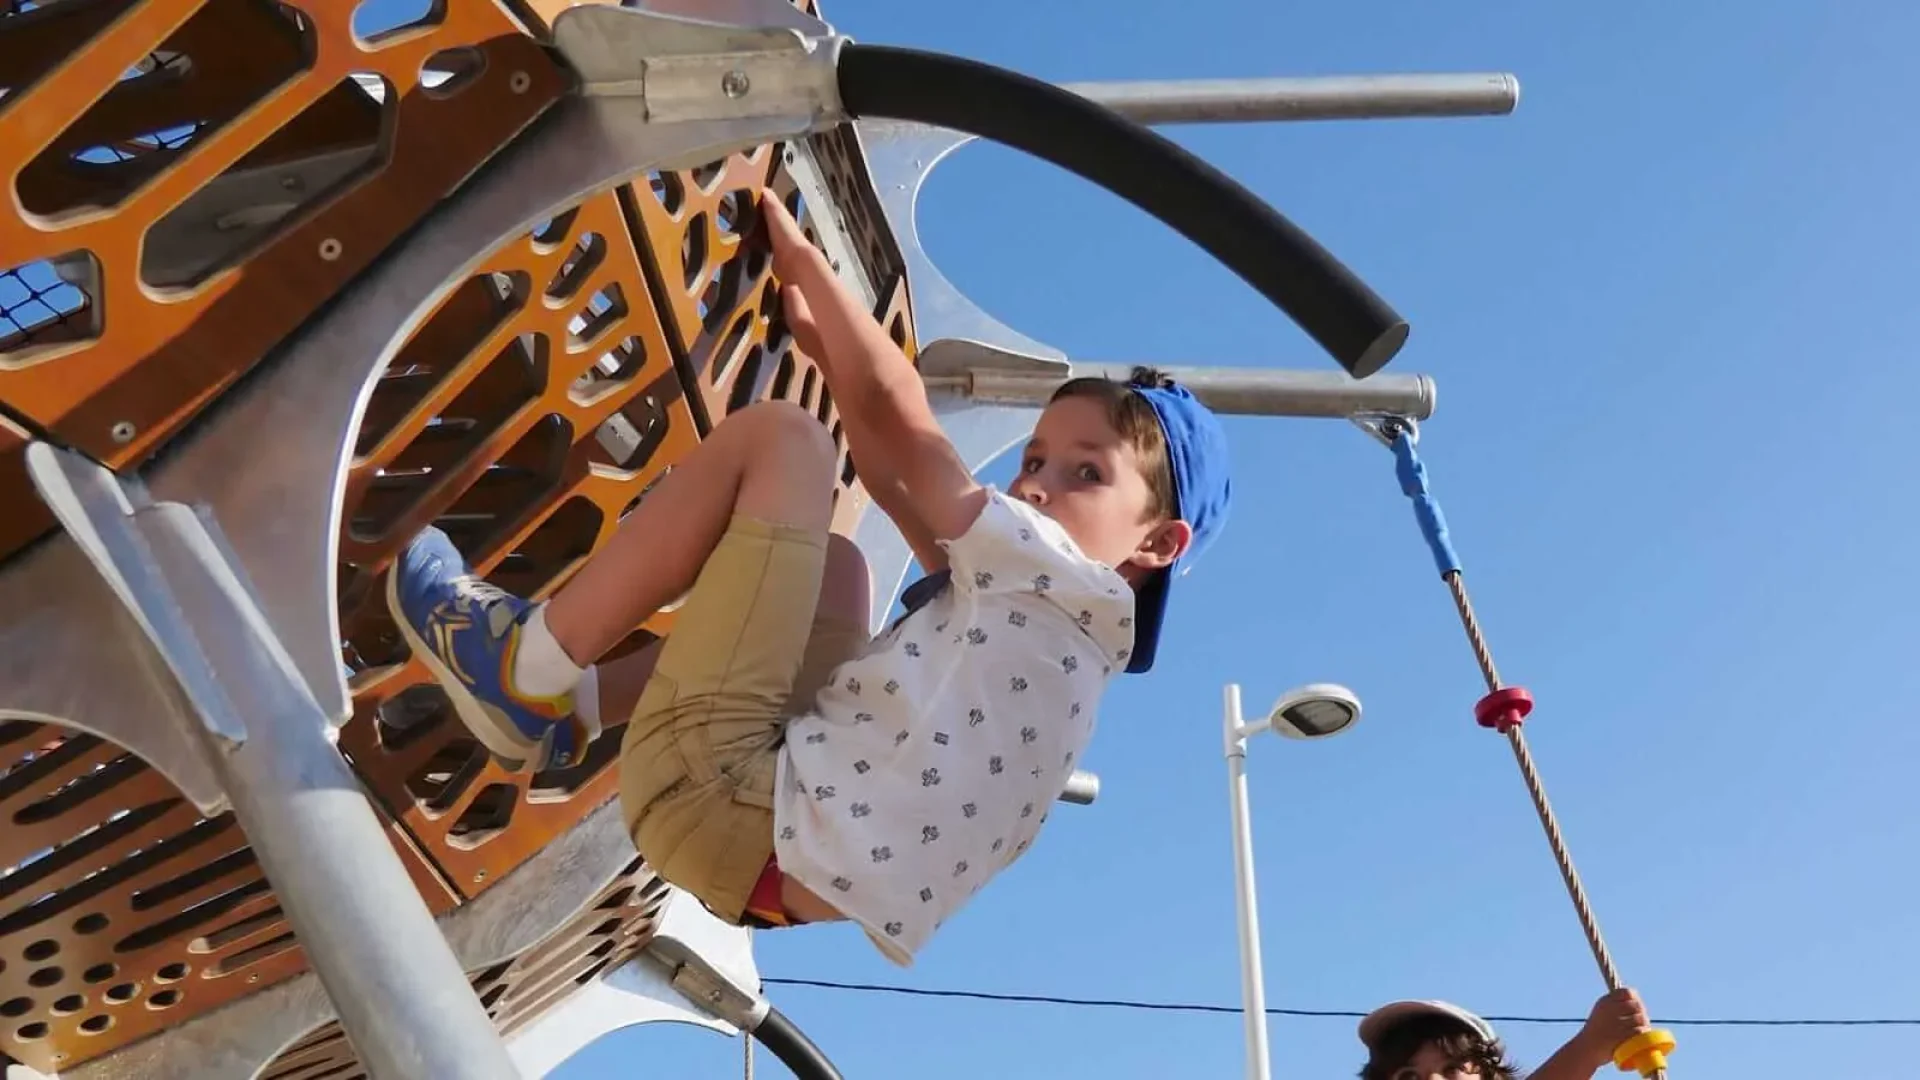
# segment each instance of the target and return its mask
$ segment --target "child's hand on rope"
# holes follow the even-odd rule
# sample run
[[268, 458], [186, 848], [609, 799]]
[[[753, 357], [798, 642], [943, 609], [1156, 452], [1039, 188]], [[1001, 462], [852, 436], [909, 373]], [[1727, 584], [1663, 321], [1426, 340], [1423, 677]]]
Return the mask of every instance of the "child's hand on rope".
[[1635, 991], [1629, 988], [1622, 988], [1602, 996], [1595, 1004], [1577, 1038], [1595, 1061], [1603, 1065], [1611, 1061], [1615, 1049], [1630, 1038], [1650, 1027], [1647, 1010]]

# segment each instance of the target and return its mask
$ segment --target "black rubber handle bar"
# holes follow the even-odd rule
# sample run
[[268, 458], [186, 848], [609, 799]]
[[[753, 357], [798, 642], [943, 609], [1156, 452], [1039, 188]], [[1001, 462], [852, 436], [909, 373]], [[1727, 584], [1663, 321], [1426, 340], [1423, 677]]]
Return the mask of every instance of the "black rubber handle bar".
[[753, 1032], [754, 1037], [791, 1071], [798, 1080], [842, 1080], [841, 1074], [819, 1048], [788, 1018], [777, 1009], [770, 1009]]
[[1382, 369], [1403, 346], [1410, 327], [1390, 306], [1310, 236], [1233, 179], [1166, 138], [1086, 98], [1046, 82], [975, 61], [930, 52], [849, 42], [839, 52], [838, 73], [843, 106], [852, 117], [882, 117], [946, 127], [1014, 147], [1065, 169], [1123, 197], [1199, 245], [1277, 305], [1353, 376], [1361, 379]]

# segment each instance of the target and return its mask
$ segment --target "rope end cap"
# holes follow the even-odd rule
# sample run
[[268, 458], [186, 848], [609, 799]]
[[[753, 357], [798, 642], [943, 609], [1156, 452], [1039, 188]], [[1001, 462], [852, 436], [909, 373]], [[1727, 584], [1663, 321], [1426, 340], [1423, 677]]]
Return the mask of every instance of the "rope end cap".
[[1655, 1028], [1638, 1033], [1620, 1044], [1614, 1052], [1614, 1063], [1621, 1072], [1634, 1072], [1647, 1079], [1664, 1073], [1667, 1063], [1667, 1055], [1677, 1047], [1677, 1041], [1670, 1031]]

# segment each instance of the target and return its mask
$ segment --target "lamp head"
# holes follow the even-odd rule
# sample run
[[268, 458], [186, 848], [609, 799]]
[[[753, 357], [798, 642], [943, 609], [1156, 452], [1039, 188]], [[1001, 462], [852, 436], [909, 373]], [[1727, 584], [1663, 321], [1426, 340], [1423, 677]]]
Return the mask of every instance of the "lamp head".
[[1350, 728], [1361, 716], [1361, 703], [1353, 691], [1339, 684], [1319, 683], [1300, 687], [1283, 694], [1273, 707], [1268, 717], [1268, 723], [1272, 730], [1284, 737], [1303, 740], [1329, 737]]

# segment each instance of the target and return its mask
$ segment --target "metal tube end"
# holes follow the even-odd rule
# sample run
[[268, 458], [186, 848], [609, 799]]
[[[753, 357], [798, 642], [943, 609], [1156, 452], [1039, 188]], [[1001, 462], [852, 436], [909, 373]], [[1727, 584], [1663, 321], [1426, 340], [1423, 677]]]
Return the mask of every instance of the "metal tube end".
[[1081, 805], [1090, 805], [1097, 799], [1100, 788], [1100, 779], [1096, 774], [1082, 770], [1075, 770], [1070, 776], [1064, 789], [1059, 797], [1059, 801]]

